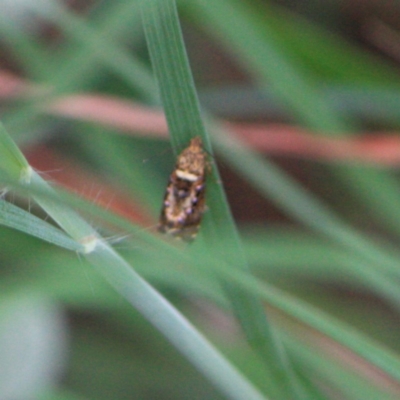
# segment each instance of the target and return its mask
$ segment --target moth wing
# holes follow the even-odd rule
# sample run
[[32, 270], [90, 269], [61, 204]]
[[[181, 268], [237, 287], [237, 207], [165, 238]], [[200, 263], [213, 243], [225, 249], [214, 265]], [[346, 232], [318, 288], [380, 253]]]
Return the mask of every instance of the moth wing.
[[199, 229], [200, 225], [205, 209], [205, 188], [204, 181], [201, 181], [201, 183], [195, 186], [198, 188], [194, 188], [191, 196], [192, 200], [191, 210], [188, 213], [180, 232], [175, 235], [186, 241], [192, 241], [196, 236]]

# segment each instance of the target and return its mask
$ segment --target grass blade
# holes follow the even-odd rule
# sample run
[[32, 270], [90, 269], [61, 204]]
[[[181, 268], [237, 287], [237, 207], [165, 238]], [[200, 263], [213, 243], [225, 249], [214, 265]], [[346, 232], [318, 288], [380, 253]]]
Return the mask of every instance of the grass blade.
[[[198, 135], [202, 137], [208, 152], [212, 154], [210, 143], [203, 124], [196, 92], [181, 34], [175, 1], [141, 0], [143, 22], [153, 67], [159, 83], [161, 95], [175, 153], [179, 152], [186, 146], [190, 139]], [[266, 319], [265, 311], [257, 298], [225, 280], [222, 284], [230, 299], [232, 306], [246, 334], [249, 343], [264, 360], [268, 370], [277, 378], [276, 391], [281, 398], [301, 398], [302, 396], [284, 350], [278, 338], [274, 335], [273, 330]], [[221, 185], [216, 183], [221, 181], [215, 165], [212, 174], [208, 188], [208, 199], [209, 211], [205, 216], [201, 234], [207, 238], [205, 243], [218, 259], [223, 260], [238, 268], [247, 269], [247, 264], [235, 226]]]

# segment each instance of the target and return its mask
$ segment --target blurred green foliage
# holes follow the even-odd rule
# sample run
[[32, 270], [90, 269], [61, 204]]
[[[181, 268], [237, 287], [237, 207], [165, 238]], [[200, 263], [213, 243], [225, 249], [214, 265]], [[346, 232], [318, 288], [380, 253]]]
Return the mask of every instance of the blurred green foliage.
[[[189, 319], [266, 398], [282, 398], [281, 384], [269, 376], [263, 361], [249, 346], [231, 310], [232, 306], [213, 271], [230, 278], [246, 292], [264, 300], [277, 342], [284, 346], [291, 365], [309, 399], [394, 399], [400, 396], [400, 369], [398, 328], [400, 254], [396, 245], [400, 234], [399, 189], [397, 171], [354, 163], [327, 165], [314, 162], [296, 163], [290, 170], [282, 160], [270, 161], [247, 149], [212, 122], [212, 141], [216, 155], [235, 176], [225, 186], [241, 188], [243, 181], [263, 199], [262, 207], [278, 208], [284, 217], [271, 216], [271, 221], [246, 219], [239, 227], [243, 249], [252, 273], [236, 270], [210, 254], [201, 235], [188, 251], [170, 250], [158, 238], [149, 239], [148, 231], [80, 200], [78, 195], [61, 194], [61, 198], [76, 209], [107, 237], [123, 238], [112, 244], [136, 270]], [[15, 223], [9, 217], [15, 208], [3, 209], [1, 231], [0, 398], [6, 400], [47, 399], [221, 399], [225, 397], [75, 251], [68, 251], [67, 239], [39, 224], [47, 219], [33, 204], [34, 193], [25, 196], [8, 193], [5, 200], [20, 210]], [[152, 75], [151, 63], [141, 22], [140, 3], [135, 0], [84, 3], [74, 11], [51, 1], [26, 14], [22, 8], [13, 20], [5, 7], [1, 13], [0, 27], [4, 64], [35, 84], [51, 89], [51, 94], [40, 91], [23, 100], [5, 101], [2, 116], [6, 129], [23, 151], [45, 144], [128, 193], [156, 219], [173, 159], [170, 149], [159, 140], [143, 137], [122, 138], [109, 127], [46, 116], [41, 109], [59, 95], [89, 92], [129, 98], [151, 107], [160, 107], [159, 87]], [[277, 107], [285, 119], [312, 129], [318, 135], [356, 135], [362, 129], [373, 126], [383, 129], [398, 128], [399, 80], [397, 66], [332, 31], [339, 2], [331, 2], [332, 19], [328, 25], [326, 14], [312, 18], [265, 2], [245, 0], [191, 0], [178, 3], [191, 58], [212, 66], [220, 75], [235, 76], [225, 63], [221, 72], [217, 57], [203, 49], [206, 44], [229, 60], [227, 64], [244, 78], [206, 83], [207, 71], [194, 64], [195, 74], [203, 84], [199, 92], [219, 96], [236, 89], [234, 108], [247, 107], [247, 96], [262, 92], [266, 119]], [[221, 203], [219, 182], [211, 181], [213, 207], [205, 217], [204, 236], [210, 234], [211, 223], [227, 205]], [[177, 125], [197, 119], [188, 102], [172, 112]], [[250, 210], [254, 203], [242, 204], [232, 195], [232, 210]], [[191, 132], [172, 137], [176, 152]], [[224, 251], [235, 255], [238, 250], [231, 242]], [[12, 159], [2, 158], [2, 171], [13, 163]], [[236, 299], [245, 307], [246, 297]], [[175, 85], [167, 90], [183, 90]], [[322, 174], [330, 179], [318, 180]]]

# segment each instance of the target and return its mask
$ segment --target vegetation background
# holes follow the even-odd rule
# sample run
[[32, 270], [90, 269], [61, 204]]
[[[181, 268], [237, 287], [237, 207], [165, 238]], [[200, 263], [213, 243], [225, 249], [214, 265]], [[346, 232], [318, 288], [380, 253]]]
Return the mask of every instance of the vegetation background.
[[[399, 318], [400, 294], [400, 197], [398, 168], [400, 164], [399, 113], [400, 5], [387, 1], [328, 1], [194, 0], [176, 1], [184, 41], [209, 136], [202, 125], [173, 0], [53, 1], [0, 1], [0, 95], [1, 99], [0, 178], [5, 189], [0, 206], [0, 400], [157, 399], [396, 399], [400, 397]], [[209, 178], [208, 209], [197, 240], [185, 246], [157, 235], [155, 229], [167, 181], [177, 153], [197, 134], [204, 136], [213, 171]], [[96, 235], [89, 223], [107, 240], [92, 251], [90, 242]], [[57, 196], [48, 190], [48, 182], [59, 188]], [[40, 174], [30, 178], [30, 165]]]

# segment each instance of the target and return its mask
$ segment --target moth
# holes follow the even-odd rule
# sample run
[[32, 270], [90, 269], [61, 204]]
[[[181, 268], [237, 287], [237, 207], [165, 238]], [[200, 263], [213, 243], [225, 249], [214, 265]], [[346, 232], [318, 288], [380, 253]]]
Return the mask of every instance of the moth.
[[207, 159], [207, 155], [203, 148], [203, 144], [200, 137], [196, 137], [190, 140], [189, 146], [182, 151], [178, 156], [174, 171], [171, 173], [165, 194], [158, 227], [159, 232], [166, 233], [189, 242], [195, 238], [199, 229], [203, 214], [206, 208], [205, 203], [205, 191], [206, 187], [205, 182], [206, 174], [210, 169]]

